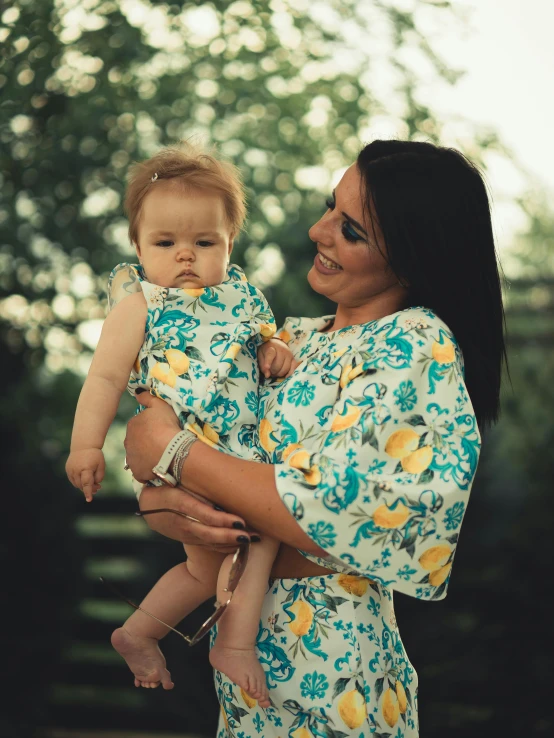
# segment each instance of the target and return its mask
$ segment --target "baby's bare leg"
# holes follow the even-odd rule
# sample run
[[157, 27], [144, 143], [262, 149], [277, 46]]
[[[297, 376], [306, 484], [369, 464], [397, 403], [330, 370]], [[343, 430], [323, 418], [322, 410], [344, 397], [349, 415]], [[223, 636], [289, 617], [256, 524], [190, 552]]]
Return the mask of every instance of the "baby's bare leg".
[[[255, 644], [259, 626], [262, 605], [267, 589], [271, 568], [279, 547], [279, 542], [264, 536], [259, 544], [251, 546], [247, 568], [232, 598], [232, 602], [220, 621], [217, 639], [210, 653], [210, 664], [225, 674], [258, 702], [261, 707], [270, 706], [265, 674], [256, 655]], [[225, 602], [229, 596], [224, 590], [227, 584], [232, 557], [230, 556], [223, 562], [217, 584], [217, 593], [218, 601]]]
[[[160, 579], [142, 602], [140, 606], [174, 628], [185, 616], [214, 594], [216, 587], [218, 573], [225, 556], [198, 546], [186, 546], [188, 561], [175, 566]], [[158, 641], [168, 633], [169, 628], [142, 612], [136, 610], [122, 626], [112, 633], [112, 645], [127, 662], [135, 677], [135, 686], [156, 687], [161, 683], [164, 689], [171, 689], [173, 685], [162, 654], [158, 646]]]

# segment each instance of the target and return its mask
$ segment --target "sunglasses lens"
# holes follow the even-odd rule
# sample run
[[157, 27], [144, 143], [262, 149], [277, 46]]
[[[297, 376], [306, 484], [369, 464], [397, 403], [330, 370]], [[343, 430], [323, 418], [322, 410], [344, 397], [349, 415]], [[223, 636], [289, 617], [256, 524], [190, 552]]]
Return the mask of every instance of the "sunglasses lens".
[[241, 545], [234, 554], [233, 560], [229, 574], [229, 578], [228, 589], [230, 592], [234, 592], [246, 568], [249, 552], [250, 543], [246, 543]]
[[189, 641], [190, 646], [194, 645], [206, 635], [222, 616], [227, 608], [229, 601], [228, 602], [218, 606], [214, 613], [205, 622], [193, 637]]

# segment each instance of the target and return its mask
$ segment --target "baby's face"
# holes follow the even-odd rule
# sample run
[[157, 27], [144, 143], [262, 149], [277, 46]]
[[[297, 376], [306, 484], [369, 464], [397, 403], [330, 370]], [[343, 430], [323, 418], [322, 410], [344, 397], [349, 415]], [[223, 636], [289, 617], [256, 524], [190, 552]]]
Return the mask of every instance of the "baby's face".
[[157, 180], [144, 200], [138, 228], [138, 241], [135, 245], [148, 281], [164, 287], [199, 288], [219, 284], [225, 279], [227, 266], [233, 243], [222, 200], [218, 194], [205, 190], [190, 188], [175, 180]]

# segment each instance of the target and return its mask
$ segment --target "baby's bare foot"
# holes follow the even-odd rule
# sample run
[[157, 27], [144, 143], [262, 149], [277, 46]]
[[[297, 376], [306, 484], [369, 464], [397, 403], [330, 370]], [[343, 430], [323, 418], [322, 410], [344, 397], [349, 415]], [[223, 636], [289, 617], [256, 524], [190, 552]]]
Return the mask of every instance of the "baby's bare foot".
[[172, 689], [174, 685], [169, 672], [166, 667], [166, 661], [158, 646], [157, 639], [134, 635], [122, 627], [117, 629], [112, 633], [111, 642], [116, 651], [124, 658], [135, 677], [135, 687], [155, 688], [162, 684], [163, 688], [167, 690]]
[[218, 645], [217, 640], [210, 652], [209, 659], [212, 666], [226, 675], [232, 682], [240, 687], [249, 695], [258, 702], [260, 707], [269, 707], [271, 704], [264, 671], [256, 655], [254, 647], [248, 650]]

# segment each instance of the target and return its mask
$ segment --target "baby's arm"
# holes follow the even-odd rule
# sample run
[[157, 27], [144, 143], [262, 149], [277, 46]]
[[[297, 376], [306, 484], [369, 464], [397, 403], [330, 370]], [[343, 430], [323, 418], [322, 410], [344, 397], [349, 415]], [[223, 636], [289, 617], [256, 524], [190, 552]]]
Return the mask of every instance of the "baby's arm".
[[272, 338], [260, 345], [258, 349], [258, 362], [260, 370], [267, 379], [271, 376], [278, 377], [288, 376], [302, 363], [296, 360], [285, 342], [279, 339]]
[[147, 310], [146, 302], [142, 292], [129, 296], [116, 305], [106, 318], [88, 375], [83, 386], [77, 406], [71, 441], [71, 452], [66, 464], [66, 472], [72, 484], [83, 490], [86, 500], [90, 502], [104, 475], [104, 458], [101, 450], [109, 427], [115, 416], [120, 398], [127, 385], [130, 373], [144, 339]]

